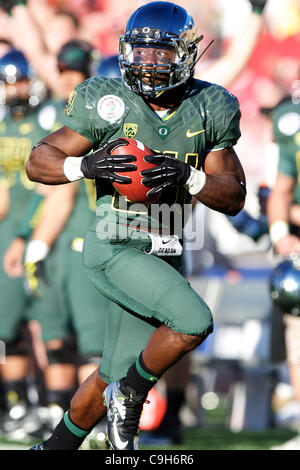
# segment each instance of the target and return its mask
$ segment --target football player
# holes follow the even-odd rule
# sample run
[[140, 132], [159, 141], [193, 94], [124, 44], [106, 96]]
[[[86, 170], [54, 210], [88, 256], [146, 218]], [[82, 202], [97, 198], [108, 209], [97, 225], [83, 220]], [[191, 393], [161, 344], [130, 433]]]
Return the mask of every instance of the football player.
[[[26, 223], [27, 217], [23, 223], [23, 230], [13, 242], [5, 255], [5, 265], [8, 275], [15, 277], [20, 275], [19, 268], [23, 262], [23, 250], [19, 250], [19, 238], [27, 239], [28, 243], [25, 255], [25, 275], [27, 291], [31, 294], [34, 300], [31, 309], [31, 315], [40, 322], [42, 338], [45, 343], [48, 360], [48, 366], [43, 369], [45, 379], [47, 408], [44, 412], [44, 423], [39, 431], [46, 435], [54, 414], [59, 415], [59, 410], [64, 410], [74, 392], [76, 368], [78, 366], [78, 382], [80, 383], [98, 366], [104, 338], [104, 325], [107, 300], [100, 301], [100, 296], [86, 275], [81, 261], [82, 239], [95, 213], [95, 189], [93, 180], [83, 180], [72, 184], [53, 187], [44, 201], [39, 219], [33, 231]], [[41, 118], [48, 127], [53, 128], [57, 127], [69, 95], [73, 88], [90, 76], [93, 62], [92, 47], [86, 41], [72, 40], [64, 45], [57, 55], [57, 66], [59, 71], [61, 93], [64, 99], [55, 101], [51, 100], [44, 104]], [[81, 315], [84, 308], [85, 315]]]
[[[2, 118], [0, 125], [0, 181], [1, 205], [0, 256], [1, 260], [0, 271], [0, 286], [1, 299], [0, 322], [0, 339], [6, 343], [6, 363], [1, 366], [1, 377], [4, 385], [8, 414], [2, 423], [6, 420], [7, 428], [1, 430], [5, 432], [12, 430], [11, 419], [15, 405], [19, 405], [22, 411], [18, 416], [24, 415], [28, 402], [27, 388], [28, 380], [28, 345], [22, 334], [22, 324], [28, 321], [28, 299], [24, 290], [22, 279], [11, 279], [5, 272], [3, 268], [3, 256], [12, 239], [16, 234], [26, 206], [36, 185], [29, 181], [26, 174], [25, 167], [32, 145], [42, 137], [47, 135], [50, 130], [43, 128], [40, 119], [40, 107], [45, 95], [36, 92], [40, 89], [29, 64], [21, 51], [12, 49], [0, 59], [0, 76], [2, 96], [1, 108]], [[42, 193], [38, 199], [42, 199]]]
[[[300, 200], [299, 167], [298, 163], [300, 147], [299, 135], [300, 127], [300, 107], [299, 100], [286, 97], [269, 113], [273, 123], [274, 136], [279, 146], [279, 158], [277, 178], [269, 196], [267, 208], [271, 241], [276, 254], [284, 258], [293, 255], [297, 266], [300, 249], [300, 238], [299, 234], [300, 220]], [[286, 359], [296, 401], [300, 404], [300, 318], [297, 312], [293, 314], [293, 310], [287, 307], [282, 311], [285, 330]], [[273, 447], [272, 450], [300, 450], [300, 435], [291, 440], [279, 446]], [[287, 279], [293, 282], [292, 268]], [[282, 284], [281, 289], [286, 288]]]
[[[85, 381], [73, 397], [70, 408], [47, 441], [39, 445], [36, 449], [76, 449], [107, 410], [108, 434], [112, 449], [137, 449], [137, 438], [140, 415], [148, 393], [161, 375], [187, 353], [200, 345], [213, 330], [212, 315], [209, 308], [180, 273], [182, 245], [181, 225], [175, 224], [176, 234], [166, 219], [154, 213], [159, 205], [133, 205], [118, 195], [111, 184], [115, 181], [127, 184], [132, 180], [121, 173], [136, 170], [134, 155], [114, 156], [111, 152], [115, 147], [126, 144], [122, 137], [135, 137], [148, 147], [157, 151], [145, 158], [156, 167], [142, 172], [143, 184], [149, 188], [148, 196], [158, 196], [161, 207], [172, 207], [184, 216], [193, 196], [212, 209], [231, 215], [237, 214], [243, 208], [246, 192], [246, 184], [243, 169], [233, 148], [240, 136], [239, 124], [240, 112], [237, 99], [222, 87], [192, 78], [201, 40], [193, 19], [185, 9], [171, 2], [149, 2], [134, 12], [128, 21], [125, 33], [120, 38], [120, 64], [123, 80], [95, 77], [74, 89], [66, 109], [66, 125], [34, 146], [27, 167], [28, 178], [47, 184], [63, 184], [83, 178], [95, 179], [97, 191], [97, 212], [94, 224], [85, 236], [84, 263], [88, 274], [98, 290], [113, 302], [106, 328], [104, 350], [100, 368]], [[171, 244], [170, 256], [164, 256], [166, 242]], [[104, 392], [105, 404], [98, 402]]]
[[[251, 10], [246, 25], [241, 34], [237, 35], [232, 41], [226, 52], [207, 67], [203, 69], [201, 60], [197, 63], [194, 76], [202, 80], [212, 82], [222, 86], [226, 88], [230, 87], [247, 65], [253, 51], [256, 45], [264, 23], [264, 17], [263, 13], [267, 2], [266, 0], [250, 0]], [[190, 367], [190, 353], [164, 374], [164, 378], [166, 385], [166, 393], [168, 406], [160, 426], [150, 433], [144, 433], [141, 437], [141, 441], [145, 444], [180, 444], [182, 441], [180, 411], [185, 401], [185, 392], [190, 376], [188, 372]], [[263, 234], [268, 233], [268, 226], [264, 212], [259, 219], [254, 219], [243, 209], [236, 217], [226, 216], [239, 231], [245, 233], [255, 240], [260, 238]], [[187, 270], [189, 266], [188, 258], [186, 258], [184, 263]], [[197, 205], [197, 200], [193, 199], [193, 208]], [[192, 217], [197, 217], [196, 211], [194, 216]]]

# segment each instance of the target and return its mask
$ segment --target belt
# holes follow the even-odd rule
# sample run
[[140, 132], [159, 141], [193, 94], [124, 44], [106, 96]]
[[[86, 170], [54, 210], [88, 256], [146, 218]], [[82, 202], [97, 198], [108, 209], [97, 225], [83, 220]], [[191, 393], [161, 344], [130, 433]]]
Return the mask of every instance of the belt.
[[151, 227], [152, 228], [145, 227], [135, 226], [119, 223], [119, 225], [121, 225], [130, 229], [145, 232], [150, 233], [154, 233], [160, 235], [173, 235], [168, 233], [166, 234], [164, 234], [163, 230], [159, 228], [156, 229]]

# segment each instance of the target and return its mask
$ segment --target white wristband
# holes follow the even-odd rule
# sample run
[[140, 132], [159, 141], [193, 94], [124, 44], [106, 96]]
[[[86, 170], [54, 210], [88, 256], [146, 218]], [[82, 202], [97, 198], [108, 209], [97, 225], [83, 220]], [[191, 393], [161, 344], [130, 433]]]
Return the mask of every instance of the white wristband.
[[273, 244], [275, 244], [282, 238], [288, 235], [289, 235], [289, 226], [287, 222], [282, 220], [280, 220], [271, 224], [269, 230], [271, 240]]
[[28, 244], [26, 251], [25, 258], [25, 263], [36, 263], [46, 258], [50, 248], [49, 247], [46, 243], [40, 240], [31, 240]]
[[203, 171], [199, 170], [197, 170], [193, 167], [191, 165], [191, 172], [189, 177], [185, 185], [186, 188], [192, 196], [196, 194], [203, 189], [204, 186], [206, 182], [206, 175]]
[[85, 157], [72, 157], [70, 156], [65, 159], [64, 164], [64, 168], [63, 166], [65, 176], [66, 176], [69, 181], [75, 181], [80, 179], [84, 177], [84, 176], [81, 170], [81, 165], [82, 159]]

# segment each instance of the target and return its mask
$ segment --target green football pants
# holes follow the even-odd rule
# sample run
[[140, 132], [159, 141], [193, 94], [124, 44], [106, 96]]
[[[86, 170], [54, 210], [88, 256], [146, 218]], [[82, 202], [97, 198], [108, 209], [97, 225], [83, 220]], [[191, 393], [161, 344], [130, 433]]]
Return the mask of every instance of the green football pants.
[[17, 338], [20, 326], [22, 321], [26, 320], [28, 308], [28, 298], [25, 292], [23, 282], [23, 278], [10, 278], [5, 272], [3, 268], [3, 258], [6, 251], [15, 236], [15, 227], [8, 218], [1, 222], [0, 227], [0, 299], [0, 339], [7, 342], [13, 341]]
[[120, 243], [112, 243], [98, 239], [95, 231], [91, 230], [87, 233], [84, 246], [84, 264], [88, 274], [99, 292], [111, 300], [114, 305], [110, 309], [109, 318], [107, 322], [103, 357], [100, 367], [101, 378], [111, 381], [126, 375], [128, 368], [146, 344], [151, 334], [158, 325], [163, 323], [175, 331], [185, 334], [207, 336], [213, 329], [212, 316], [210, 310], [201, 297], [193, 290], [188, 282], [179, 272], [180, 259], [176, 257], [168, 257], [162, 258], [146, 254], [143, 249], [149, 249], [149, 242], [139, 241], [139, 248], [136, 241]]

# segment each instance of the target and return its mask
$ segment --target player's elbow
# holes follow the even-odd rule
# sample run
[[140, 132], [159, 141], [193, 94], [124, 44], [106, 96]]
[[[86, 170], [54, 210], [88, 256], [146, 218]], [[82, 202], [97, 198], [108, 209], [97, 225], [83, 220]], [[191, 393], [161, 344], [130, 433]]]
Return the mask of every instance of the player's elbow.
[[35, 176], [34, 167], [30, 159], [29, 158], [26, 164], [26, 168], [25, 166], [27, 176], [30, 181], [35, 181]]
[[31, 153], [25, 167], [27, 176], [30, 181], [38, 182], [38, 175], [36, 161], [36, 157]]
[[241, 186], [236, 188], [236, 190], [232, 196], [231, 202], [225, 214], [229, 216], [236, 216], [243, 208], [245, 204], [246, 195], [246, 191], [244, 187]]

